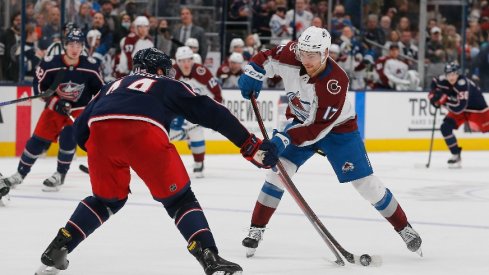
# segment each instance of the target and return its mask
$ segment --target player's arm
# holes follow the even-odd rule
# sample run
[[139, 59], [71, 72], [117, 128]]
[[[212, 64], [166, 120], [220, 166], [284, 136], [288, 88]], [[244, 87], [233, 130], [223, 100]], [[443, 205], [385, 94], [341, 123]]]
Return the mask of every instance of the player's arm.
[[[33, 89], [34, 95], [37, 95], [47, 90], [51, 85], [54, 80], [55, 76], [55, 74], [60, 71], [58, 70], [47, 70], [48, 66], [46, 64], [52, 60], [52, 56], [48, 58], [44, 58], [38, 66], [37, 66], [34, 79], [33, 80]], [[50, 60], [47, 63], [46, 60]]]
[[204, 77], [204, 78], [206, 82], [205, 84], [207, 88], [213, 95], [214, 100], [220, 103], [224, 102], [223, 101], [221, 90], [221, 88], [217, 80], [216, 79], [208, 69], [207, 68]]
[[448, 98], [449, 97], [445, 94], [444, 94], [438, 83], [440, 79], [434, 78], [433, 77], [430, 87], [431, 88], [429, 93], [428, 94], [428, 99], [430, 100], [431, 106], [432, 104], [435, 108], [439, 108], [443, 105], [444, 105]]
[[452, 96], [452, 97], [449, 96], [447, 101], [446, 101], [445, 105], [449, 111], [450, 111], [457, 114], [464, 112], [468, 105], [469, 95], [469, 91], [470, 85], [468, 80], [464, 78], [458, 80], [457, 83], [456, 83], [453, 88], [456, 93], [456, 98]]

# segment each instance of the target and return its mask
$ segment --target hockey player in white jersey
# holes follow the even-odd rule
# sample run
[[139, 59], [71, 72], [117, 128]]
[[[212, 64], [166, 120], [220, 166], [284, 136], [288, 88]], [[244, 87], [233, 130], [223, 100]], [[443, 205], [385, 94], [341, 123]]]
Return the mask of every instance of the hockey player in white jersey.
[[[350, 182], [359, 194], [374, 206], [377, 211], [387, 220], [401, 237], [409, 250], [421, 254], [421, 237], [411, 226], [404, 211], [390, 190], [375, 176], [361, 137], [358, 130], [355, 109], [347, 97], [349, 79], [345, 72], [328, 56], [332, 38], [326, 29], [311, 26], [303, 32], [299, 40], [260, 52], [251, 59], [239, 81], [241, 92], [244, 98], [249, 98], [254, 93], [257, 97], [261, 89], [264, 78], [278, 75], [282, 77], [289, 102], [286, 114], [290, 124], [276, 132], [271, 140], [278, 148], [280, 159], [289, 175], [293, 176], [302, 165], [319, 150], [325, 153], [340, 183]], [[266, 178], [253, 211], [249, 233], [242, 243], [247, 249], [247, 257], [253, 256], [269, 221], [278, 206], [284, 192], [284, 186], [278, 175], [273, 171], [267, 173]]]

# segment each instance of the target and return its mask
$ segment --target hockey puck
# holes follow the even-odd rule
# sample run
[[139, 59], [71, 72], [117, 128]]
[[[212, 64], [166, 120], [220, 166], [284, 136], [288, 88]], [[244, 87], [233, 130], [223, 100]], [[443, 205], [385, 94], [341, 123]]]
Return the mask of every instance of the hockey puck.
[[360, 258], [360, 263], [364, 266], [369, 266], [372, 261], [372, 258], [367, 254], [363, 254]]

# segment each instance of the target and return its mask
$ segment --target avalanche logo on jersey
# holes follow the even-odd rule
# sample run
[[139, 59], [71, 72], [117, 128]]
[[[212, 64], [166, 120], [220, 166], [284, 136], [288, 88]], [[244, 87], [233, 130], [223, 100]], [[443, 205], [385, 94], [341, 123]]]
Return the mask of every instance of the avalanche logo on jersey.
[[342, 172], [345, 173], [353, 171], [355, 167], [354, 167], [353, 163], [347, 161], [342, 167]]
[[296, 93], [292, 92], [288, 92], [287, 94], [288, 100], [288, 104], [292, 113], [300, 120], [303, 122], [307, 120], [309, 116], [309, 114], [302, 103], [307, 104], [307, 102], [304, 102], [300, 100], [299, 95], [298, 97], [299, 92], [297, 91]]
[[327, 88], [328, 92], [329, 92], [334, 95], [338, 94], [341, 90], [341, 86], [338, 85], [338, 80], [334, 79], [332, 79], [327, 82]]
[[58, 86], [57, 93], [62, 99], [64, 99], [75, 102], [80, 98], [85, 87], [85, 84], [78, 84], [70, 81], [67, 83], [63, 83]]

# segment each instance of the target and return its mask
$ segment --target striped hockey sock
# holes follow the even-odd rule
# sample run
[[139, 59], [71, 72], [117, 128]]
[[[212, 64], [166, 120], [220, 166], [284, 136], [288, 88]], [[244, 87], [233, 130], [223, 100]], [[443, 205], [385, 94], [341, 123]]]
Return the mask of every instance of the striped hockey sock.
[[403, 210], [397, 201], [388, 188], [386, 190], [384, 197], [378, 202], [374, 206], [381, 214], [383, 216], [393, 225], [394, 229], [398, 232], [404, 228], [408, 224], [406, 216]]
[[269, 221], [271, 217], [274, 213], [279, 204], [284, 192], [284, 190], [270, 183], [265, 181], [264, 185], [263, 185], [261, 190], [253, 212], [251, 223], [254, 226], [264, 227]]

